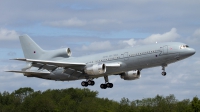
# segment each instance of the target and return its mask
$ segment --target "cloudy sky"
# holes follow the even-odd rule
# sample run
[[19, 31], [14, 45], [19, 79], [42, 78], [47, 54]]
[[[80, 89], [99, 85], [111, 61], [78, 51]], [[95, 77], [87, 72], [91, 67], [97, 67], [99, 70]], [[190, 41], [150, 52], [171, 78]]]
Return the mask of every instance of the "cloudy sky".
[[142, 70], [142, 75], [141, 79], [133, 81], [124, 81], [118, 76], [109, 76], [110, 82], [114, 83], [114, 88], [110, 89], [102, 90], [98, 86], [105, 81], [103, 78], [96, 79], [96, 85], [88, 88], [95, 91], [99, 91], [99, 97], [105, 97], [118, 101], [123, 97], [133, 100], [156, 96], [157, 94], [167, 96], [165, 95], [173, 94], [180, 100], [196, 96], [200, 97], [200, 55], [199, 51], [200, 45], [200, 0], [175, 0], [168, 0], [164, 1], [156, 0], [122, 0], [109, 0], [111, 1], [103, 0], [99, 1], [89, 0], [53, 0], [49, 1], [45, 0], [33, 0], [35, 1], [19, 0], [15, 1], [11, 0], [0, 0], [0, 67], [0, 92], [9, 91], [11, 92], [21, 87], [30, 87], [36, 90], [57, 89], [68, 88], [72, 87], [79, 88], [83, 88], [80, 84], [82, 80], [69, 82], [59, 82], [33, 78], [29, 78], [25, 77], [21, 74], [5, 73], [6, 70], [18, 70], [25, 65], [23, 62], [11, 61], [12, 58], [23, 58], [23, 53], [18, 39], [18, 35], [27, 34], [33, 38], [42, 48], [47, 50], [68, 47], [72, 48], [73, 56], [75, 57], [107, 51], [129, 47], [139, 46], [147, 44], [153, 44], [156, 42], [161, 42], [174, 41], [183, 42], [196, 49], [196, 54], [189, 58], [179, 62], [170, 65], [166, 68], [167, 76], [163, 77], [161, 74], [162, 71], [160, 67]]

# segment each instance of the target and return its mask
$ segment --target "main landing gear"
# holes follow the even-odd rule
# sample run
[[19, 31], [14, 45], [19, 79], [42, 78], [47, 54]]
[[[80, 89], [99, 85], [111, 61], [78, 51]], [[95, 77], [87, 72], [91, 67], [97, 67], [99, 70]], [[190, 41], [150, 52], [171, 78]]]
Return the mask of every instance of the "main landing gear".
[[167, 72], [166, 74], [165, 69], [166, 66], [162, 66], [162, 71], [163, 69], [162, 75], [165, 76], [166, 76]]
[[[111, 88], [113, 87], [113, 83], [109, 83], [108, 78], [108, 76], [104, 76], [105, 83], [100, 85], [101, 90], [102, 89]], [[81, 84], [83, 87], [87, 87], [88, 85], [92, 86], [96, 83], [92, 80], [94, 79], [87, 79], [86, 81], [82, 81]]]
[[87, 87], [88, 85], [92, 86], [96, 83], [92, 80], [90, 79], [86, 81], [82, 81], [81, 84], [82, 86]]
[[105, 84], [101, 84], [100, 87], [101, 89], [112, 88], [113, 86], [113, 84], [111, 83], [109, 83], [108, 78], [108, 76], [104, 76], [105, 82]]

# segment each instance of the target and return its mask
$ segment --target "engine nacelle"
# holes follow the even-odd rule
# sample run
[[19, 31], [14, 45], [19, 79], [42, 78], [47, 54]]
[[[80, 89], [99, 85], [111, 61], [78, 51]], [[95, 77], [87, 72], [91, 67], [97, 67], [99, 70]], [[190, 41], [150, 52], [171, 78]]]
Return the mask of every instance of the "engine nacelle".
[[134, 70], [132, 71], [128, 71], [121, 74], [120, 74], [122, 79], [127, 80], [135, 80], [140, 78], [141, 77], [140, 72], [139, 70]]
[[72, 54], [70, 48], [61, 48], [61, 49], [50, 51], [53, 52], [54, 55], [52, 56], [53, 58], [58, 57], [63, 57], [67, 58], [71, 56]]
[[106, 72], [106, 68], [105, 64], [93, 64], [95, 65], [87, 66], [86, 66], [84, 70], [85, 72], [86, 73], [90, 75], [98, 75], [102, 74]]

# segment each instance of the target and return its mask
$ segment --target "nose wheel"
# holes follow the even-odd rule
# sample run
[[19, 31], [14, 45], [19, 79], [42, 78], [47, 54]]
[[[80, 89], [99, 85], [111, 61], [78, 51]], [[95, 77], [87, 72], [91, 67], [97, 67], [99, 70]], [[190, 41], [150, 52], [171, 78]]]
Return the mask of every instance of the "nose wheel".
[[113, 83], [109, 83], [108, 78], [108, 76], [104, 76], [105, 82], [105, 84], [101, 84], [100, 87], [101, 89], [112, 88], [113, 87]]
[[166, 72], [162, 72], [162, 75], [165, 76], [166, 76]]
[[166, 76], [167, 72], [166, 74], [165, 69], [166, 66], [162, 66], [162, 68], [163, 72], [161, 74], [164, 76]]

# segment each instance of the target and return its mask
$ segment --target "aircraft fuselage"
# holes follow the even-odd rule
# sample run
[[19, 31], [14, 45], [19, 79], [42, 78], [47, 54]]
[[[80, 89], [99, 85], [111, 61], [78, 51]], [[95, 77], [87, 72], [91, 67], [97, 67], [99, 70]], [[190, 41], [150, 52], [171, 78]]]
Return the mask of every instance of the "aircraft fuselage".
[[59, 60], [59, 61], [68, 62], [78, 62], [85, 63], [89, 65], [92, 64], [90, 65], [101, 63], [119, 63], [121, 67], [112, 67], [106, 70], [106, 73], [99, 75], [92, 75], [82, 74], [82, 71], [73, 73], [73, 69], [67, 71], [63, 68], [58, 68], [51, 73], [53, 74], [42, 78], [45, 78], [53, 80], [62, 80], [60, 81], [68, 80], [66, 81], [72, 80], [85, 79], [85, 77], [94, 78], [98, 78], [96, 77], [107, 75], [120, 74], [120, 73], [132, 70], [142, 70], [142, 69], [154, 67], [159, 66], [166, 66], [171, 63], [184, 59], [194, 54], [195, 50], [191, 48], [187, 48], [181, 49], [181, 45], [185, 45], [185, 44], [177, 42], [167, 42], [169, 43], [164, 43], [149, 45], [140, 46], [136, 47], [132, 47], [124, 49], [112, 51], [91, 55], [84, 56], [80, 57], [72, 57], [64, 59]]

